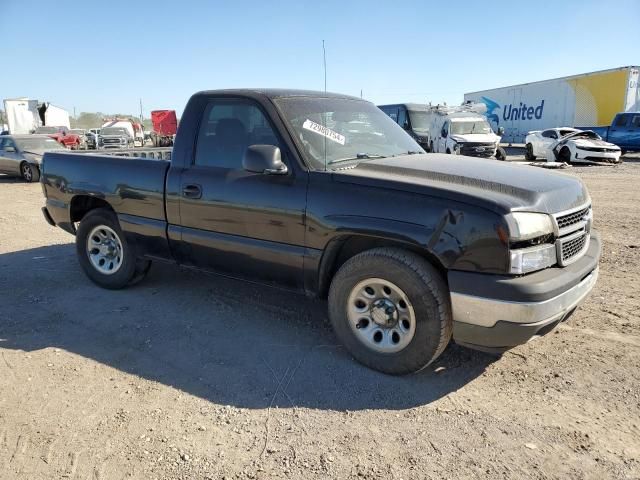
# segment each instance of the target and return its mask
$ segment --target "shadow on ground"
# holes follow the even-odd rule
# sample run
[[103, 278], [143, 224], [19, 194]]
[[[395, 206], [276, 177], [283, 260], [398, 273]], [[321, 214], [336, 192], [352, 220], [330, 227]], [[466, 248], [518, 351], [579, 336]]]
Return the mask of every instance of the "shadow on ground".
[[0, 174], [0, 184], [7, 183], [27, 183], [22, 178], [22, 177], [3, 174]]
[[[403, 377], [390, 377], [358, 365], [337, 342], [328, 324], [325, 302], [310, 300], [298, 295], [159, 264], [154, 265], [147, 279], [138, 286], [119, 291], [104, 290], [91, 284], [76, 263], [73, 243], [38, 248], [0, 255], [0, 348], [33, 351], [48, 347], [57, 347], [97, 361], [122, 371], [170, 386], [219, 404], [248, 408], [267, 408], [271, 403], [283, 407], [296, 406], [320, 409], [352, 410], [369, 409], [401, 409], [427, 404], [462, 387], [483, 373], [494, 357], [451, 345], [439, 360], [424, 372]], [[432, 371], [438, 366], [446, 367], [440, 374]]]

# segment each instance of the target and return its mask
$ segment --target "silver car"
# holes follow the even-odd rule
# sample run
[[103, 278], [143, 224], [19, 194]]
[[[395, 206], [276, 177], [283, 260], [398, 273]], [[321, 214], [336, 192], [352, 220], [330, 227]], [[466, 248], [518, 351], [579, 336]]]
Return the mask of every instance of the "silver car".
[[46, 135], [0, 135], [0, 173], [21, 176], [26, 182], [37, 182], [40, 177], [40, 165], [45, 151], [66, 150], [65, 147]]

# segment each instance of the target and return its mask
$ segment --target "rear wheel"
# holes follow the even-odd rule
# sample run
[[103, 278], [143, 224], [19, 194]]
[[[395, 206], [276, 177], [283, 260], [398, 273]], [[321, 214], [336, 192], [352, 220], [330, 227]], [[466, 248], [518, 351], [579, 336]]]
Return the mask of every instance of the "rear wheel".
[[502, 147], [498, 146], [496, 152], [495, 158], [498, 160], [505, 161], [507, 157], [506, 150]]
[[329, 315], [336, 335], [357, 361], [373, 369], [390, 374], [405, 374], [418, 371], [427, 366], [442, 353], [450, 339], [452, 327], [451, 310], [447, 286], [436, 269], [420, 256], [402, 249], [388, 248], [377, 248], [358, 254], [347, 261], [340, 269], [332, 281], [329, 296]]
[[533, 147], [531, 143], [527, 143], [529, 144], [526, 144], [525, 153], [525, 160], [530, 161], [534, 161], [536, 160], [536, 156], [534, 156], [533, 151]]
[[33, 182], [38, 182], [40, 178], [40, 172], [38, 167], [27, 162], [23, 162], [20, 166], [20, 170], [21, 176], [25, 181], [30, 183]]
[[137, 258], [134, 245], [127, 242], [114, 213], [106, 209], [96, 209], [87, 213], [81, 222], [76, 235], [76, 252], [81, 266], [89, 278], [99, 286], [110, 289], [119, 289], [142, 280], [148, 271], [151, 263], [149, 260]]

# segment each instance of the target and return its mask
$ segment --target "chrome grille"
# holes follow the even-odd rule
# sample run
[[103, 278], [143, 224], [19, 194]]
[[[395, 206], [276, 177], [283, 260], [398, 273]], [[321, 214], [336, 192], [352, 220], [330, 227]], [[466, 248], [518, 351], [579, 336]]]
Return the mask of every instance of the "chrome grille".
[[554, 215], [557, 227], [557, 233], [558, 237], [556, 241], [557, 258], [558, 262], [561, 266], [567, 265], [579, 259], [586, 251], [589, 245], [591, 225], [591, 206], [586, 206], [577, 210]]
[[559, 229], [564, 229], [571, 226], [584, 220], [587, 215], [589, 214], [590, 206], [569, 214], [563, 215], [556, 217], [557, 222]]
[[567, 241], [561, 243], [561, 257], [563, 263], [571, 259], [578, 254], [584, 249], [588, 239], [589, 235], [585, 232], [585, 233], [577, 237]]

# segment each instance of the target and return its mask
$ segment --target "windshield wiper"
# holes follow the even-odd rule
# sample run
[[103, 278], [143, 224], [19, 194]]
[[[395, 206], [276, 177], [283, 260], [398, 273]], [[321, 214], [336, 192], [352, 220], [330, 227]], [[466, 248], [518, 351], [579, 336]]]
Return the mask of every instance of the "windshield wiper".
[[328, 163], [329, 165], [337, 163], [345, 162], [350, 161], [362, 159], [375, 159], [386, 158], [386, 156], [382, 155], [362, 153], [358, 153], [355, 157], [348, 157], [340, 159], [336, 159], [329, 162]]

